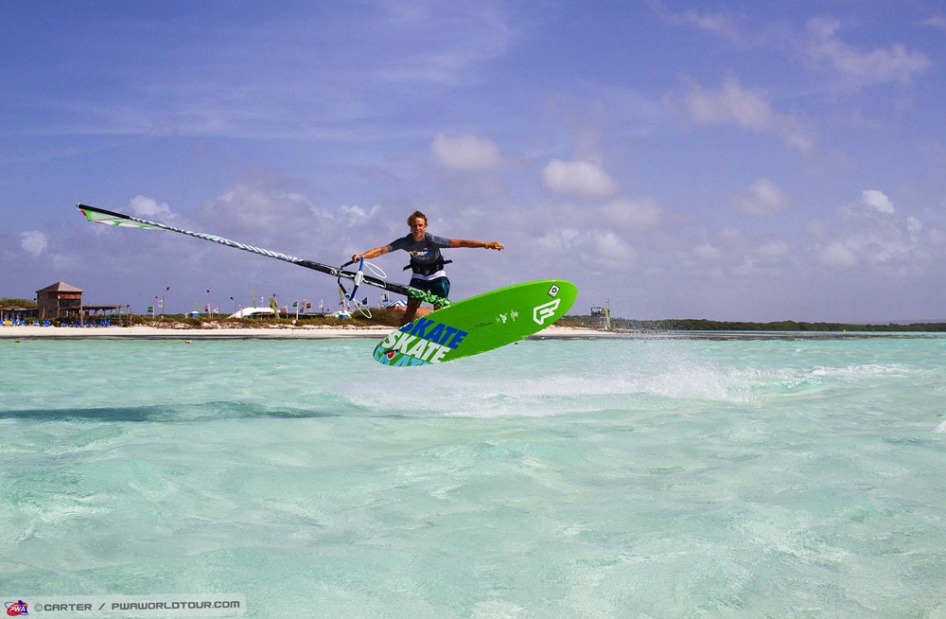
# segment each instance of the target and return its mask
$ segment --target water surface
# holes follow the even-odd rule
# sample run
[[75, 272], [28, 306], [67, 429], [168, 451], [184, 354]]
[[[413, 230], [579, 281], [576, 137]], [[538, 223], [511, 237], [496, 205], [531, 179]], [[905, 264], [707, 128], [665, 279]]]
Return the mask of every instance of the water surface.
[[893, 337], [872, 339], [695, 341], [691, 340], [529, 341], [481, 356], [428, 368], [388, 368], [373, 362], [369, 340], [284, 341], [0, 341], [0, 592], [3, 596], [238, 592], [247, 596], [246, 617], [946, 617], [946, 475], [946, 339]]

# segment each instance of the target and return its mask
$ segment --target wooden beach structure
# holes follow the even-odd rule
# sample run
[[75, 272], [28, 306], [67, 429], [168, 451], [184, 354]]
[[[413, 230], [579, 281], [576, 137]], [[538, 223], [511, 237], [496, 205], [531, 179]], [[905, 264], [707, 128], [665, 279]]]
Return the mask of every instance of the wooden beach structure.
[[67, 283], [60, 281], [47, 287], [37, 291], [37, 313], [40, 320], [72, 318], [82, 324], [88, 319], [94, 318], [95, 314], [100, 313], [105, 317], [112, 314], [116, 314], [128, 309], [130, 305], [85, 305], [82, 298], [83, 290]]

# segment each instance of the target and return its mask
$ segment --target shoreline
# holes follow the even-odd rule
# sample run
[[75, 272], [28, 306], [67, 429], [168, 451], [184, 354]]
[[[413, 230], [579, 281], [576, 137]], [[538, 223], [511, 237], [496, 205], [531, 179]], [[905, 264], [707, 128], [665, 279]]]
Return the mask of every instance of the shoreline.
[[[129, 327], [114, 326], [104, 327], [47, 327], [27, 325], [0, 326], [0, 340], [81, 340], [92, 339], [185, 340], [257, 340], [280, 339], [311, 340], [352, 339], [381, 339], [396, 328], [392, 326], [300, 326], [276, 325], [232, 328], [216, 325], [202, 328], [158, 327], [141, 325]], [[726, 341], [731, 340], [818, 340], [841, 339], [912, 339], [946, 337], [946, 334], [934, 332], [866, 332], [776, 331], [608, 331], [588, 328], [554, 325], [524, 339], [544, 340], [664, 340], [673, 339]]]
[[[264, 326], [245, 328], [210, 327], [206, 328], [162, 328], [150, 326], [68, 327], [21, 326], [0, 326], [0, 340], [43, 339], [68, 340], [77, 339], [143, 339], [166, 340], [215, 340], [260, 339], [380, 339], [396, 329], [392, 326], [352, 327], [342, 326]], [[551, 326], [530, 337], [547, 339], [600, 338], [613, 338], [619, 334], [582, 328]]]

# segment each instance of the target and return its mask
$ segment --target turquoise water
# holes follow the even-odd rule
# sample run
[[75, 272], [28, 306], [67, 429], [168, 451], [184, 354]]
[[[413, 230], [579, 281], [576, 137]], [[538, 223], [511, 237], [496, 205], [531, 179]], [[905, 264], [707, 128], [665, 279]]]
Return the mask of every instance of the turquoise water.
[[708, 341], [685, 340], [529, 341], [478, 357], [430, 368], [387, 368], [371, 360], [372, 341], [0, 341], [0, 595], [7, 601], [33, 595], [244, 593], [247, 617], [829, 617], [946, 618], [946, 338]]

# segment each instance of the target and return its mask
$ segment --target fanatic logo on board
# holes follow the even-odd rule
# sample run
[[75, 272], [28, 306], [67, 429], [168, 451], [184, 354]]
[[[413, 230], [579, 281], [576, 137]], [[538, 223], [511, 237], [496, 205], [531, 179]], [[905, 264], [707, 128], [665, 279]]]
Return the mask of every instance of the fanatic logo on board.
[[545, 321], [554, 316], [555, 312], [558, 308], [561, 302], [561, 299], [557, 299], [539, 306], [535, 307], [533, 311], [533, 318], [536, 323], [540, 325], [544, 325]]

